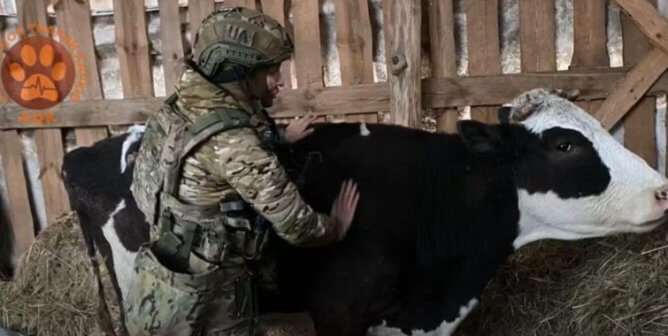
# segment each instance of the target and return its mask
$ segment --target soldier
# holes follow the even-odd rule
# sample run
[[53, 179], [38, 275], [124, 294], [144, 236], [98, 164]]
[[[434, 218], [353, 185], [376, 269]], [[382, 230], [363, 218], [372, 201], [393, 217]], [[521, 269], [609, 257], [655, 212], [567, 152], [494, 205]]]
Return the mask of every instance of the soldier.
[[291, 56], [293, 46], [284, 28], [275, 20], [254, 10], [233, 8], [214, 12], [203, 21], [193, 43], [193, 55], [176, 87], [176, 93], [167, 99], [164, 105], [147, 120], [146, 129], [136, 161], [131, 189], [139, 207], [151, 225], [151, 241], [141, 247], [135, 260], [133, 276], [124, 305], [127, 329], [133, 335], [252, 335], [256, 332], [257, 304], [254, 263], [263, 257], [269, 226], [283, 239], [294, 245], [313, 246], [335, 243], [343, 239], [352, 221], [359, 196], [353, 181], [344, 182], [329, 216], [317, 213], [305, 203], [279, 163], [275, 151], [281, 140], [295, 142], [311, 133], [309, 118], [288, 126], [283, 136], [279, 135], [272, 120], [263, 108], [271, 106], [282, 83], [280, 64]]

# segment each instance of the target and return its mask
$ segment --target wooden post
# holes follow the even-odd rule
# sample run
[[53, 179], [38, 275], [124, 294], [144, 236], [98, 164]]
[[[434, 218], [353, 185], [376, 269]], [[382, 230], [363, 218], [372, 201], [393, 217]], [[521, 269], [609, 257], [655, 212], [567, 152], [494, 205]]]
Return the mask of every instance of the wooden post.
[[[57, 15], [57, 20], [59, 27], [63, 29], [68, 36], [75, 42], [77, 49], [70, 51], [75, 59], [79, 59], [83, 65], [84, 71], [78, 71], [75, 83], [80, 82], [85, 83], [79, 99], [84, 100], [103, 99], [100, 77], [95, 53], [90, 16], [90, 6], [88, 0], [63, 0], [54, 4], [54, 8]], [[75, 128], [75, 135], [78, 146], [87, 146], [107, 137], [107, 129], [104, 127], [90, 127], [88, 128]]]
[[[70, 209], [69, 201], [61, 177], [61, 169], [63, 161], [64, 149], [62, 141], [62, 134], [60, 129], [36, 129], [34, 134], [41, 174], [41, 180], [44, 196], [47, 220], [47, 225], [52, 224], [58, 216]], [[17, 2], [19, 17], [19, 26], [28, 32], [29, 25], [36, 24], [41, 24], [46, 25], [46, 2], [43, 0], [33, 0], [35, 1]]]
[[388, 75], [390, 91], [390, 107], [392, 123], [400, 125], [417, 128], [421, 126], [422, 109], [421, 66], [421, 0], [386, 0], [389, 20], [385, 21], [389, 35], [386, 44], [389, 40]]
[[[286, 20], [285, 5], [285, 0], [261, 0], [262, 9], [264, 13], [277, 20], [281, 25], [287, 29], [288, 27]], [[292, 88], [292, 78], [291, 63], [294, 61], [291, 59], [283, 63], [281, 67], [281, 71], [283, 76], [286, 88]]]
[[[656, 134], [655, 127], [656, 117], [655, 113], [656, 107], [656, 100], [652, 97], [645, 97], [639, 101], [637, 105], [629, 111], [623, 124], [625, 130], [624, 143], [627, 148], [646, 160], [650, 166], [656, 167], [657, 161]], [[650, 51], [651, 47], [644, 35], [638, 29], [631, 19], [626, 15], [622, 14], [621, 16], [623, 39], [624, 64], [627, 66], [635, 64], [645, 55]], [[652, 0], [653, 5], [656, 6], [656, 1]]]
[[366, 84], [373, 83], [373, 70], [372, 39], [371, 26], [367, 1], [349, 0], [335, 0], [337, 31], [337, 45], [341, 66], [341, 78], [344, 85]]
[[521, 62], [522, 72], [549, 72], [557, 70], [556, 57], [556, 30], [555, 15], [556, 9], [554, 0], [525, 0], [519, 2], [520, 14], [520, 34]]
[[[609, 60], [606, 43], [607, 39], [606, 30], [607, 13], [606, 0], [590, 0], [588, 1], [574, 1], [574, 50], [571, 69], [609, 68]], [[577, 104], [590, 113], [596, 111], [602, 102], [583, 102]]]
[[159, 0], [160, 25], [162, 44], [162, 55], [165, 83], [166, 93], [167, 97], [173, 93], [177, 82], [182, 71], [182, 65], [184, 54], [181, 27], [181, 22], [179, 12], [179, 6], [177, 1], [169, 0]]
[[118, 53], [123, 87], [124, 98], [133, 98], [147, 96], [153, 96], [154, 92], [149, 53], [149, 47], [145, 19], [145, 10], [143, 2], [139, 1], [134, 1], [114, 0], [114, 10], [116, 41], [115, 40], [116, 49]]
[[214, 11], [214, 0], [189, 0], [188, 3], [189, 20], [190, 24], [190, 29], [193, 39], [200, 26], [202, 21], [210, 14]]
[[[431, 51], [432, 77], [456, 77], [456, 52], [454, 28], [455, 26], [454, 15], [453, 0], [429, 0], [429, 31]], [[441, 132], [453, 133], [456, 132], [456, 126], [458, 119], [458, 109], [436, 109], [436, 112], [441, 114], [437, 118], [437, 130]]]
[[29, 247], [35, 235], [34, 223], [32, 215], [28, 193], [28, 188], [23, 168], [21, 152], [21, 144], [17, 130], [0, 131], [0, 155], [2, 162], [6, 183], [8, 190], [9, 208], [5, 209], [8, 213], [7, 218], [13, 234], [13, 257], [20, 257]]
[[668, 68], [668, 40], [664, 39], [668, 32], [668, 22], [659, 16], [655, 8], [648, 1], [617, 0], [618, 3], [650, 41], [656, 47], [644, 56], [625, 77], [622, 81], [618, 82], [606, 100], [595, 112], [604, 127], [611, 128], [640, 100], [654, 83]]
[[295, 50], [295, 64], [297, 80], [297, 86], [301, 89], [316, 88], [324, 86], [322, 68], [322, 56], [321, 51], [318, 1], [292, 1], [293, 6]]
[[[467, 1], [467, 34], [469, 63], [468, 68], [469, 75], [488, 75], [501, 73], [499, 31], [499, 5], [498, 0], [487, 0], [485, 1]], [[488, 123], [493, 123], [497, 121], [497, 108], [483, 107], [475, 107], [471, 109], [471, 118]]]
[[[367, 1], [347, 0], [336, 0], [335, 4], [337, 28], [337, 45], [340, 62], [342, 85], [344, 86], [360, 84], [370, 84], [374, 82], [373, 75], [373, 66], [372, 35], [368, 3]], [[377, 112], [373, 114], [352, 114], [346, 116], [347, 120], [357, 122], [378, 122]]]

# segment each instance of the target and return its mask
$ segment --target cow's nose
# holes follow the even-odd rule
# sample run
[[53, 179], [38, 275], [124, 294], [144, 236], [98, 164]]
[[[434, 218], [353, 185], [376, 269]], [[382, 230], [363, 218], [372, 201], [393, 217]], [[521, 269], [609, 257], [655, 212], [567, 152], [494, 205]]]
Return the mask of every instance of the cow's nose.
[[660, 187], [655, 190], [655, 198], [659, 201], [663, 202], [668, 201], [668, 185], [663, 185], [665, 186]]

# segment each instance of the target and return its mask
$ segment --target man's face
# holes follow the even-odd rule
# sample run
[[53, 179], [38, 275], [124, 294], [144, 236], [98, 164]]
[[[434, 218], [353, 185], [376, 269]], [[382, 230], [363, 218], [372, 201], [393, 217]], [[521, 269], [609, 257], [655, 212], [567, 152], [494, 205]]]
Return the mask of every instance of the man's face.
[[251, 90], [253, 98], [259, 99], [261, 102], [263, 107], [267, 108], [272, 106], [274, 98], [275, 98], [284, 84], [280, 68], [280, 64], [276, 65], [273, 65], [269, 67], [258, 70], [253, 73], [251, 79]]

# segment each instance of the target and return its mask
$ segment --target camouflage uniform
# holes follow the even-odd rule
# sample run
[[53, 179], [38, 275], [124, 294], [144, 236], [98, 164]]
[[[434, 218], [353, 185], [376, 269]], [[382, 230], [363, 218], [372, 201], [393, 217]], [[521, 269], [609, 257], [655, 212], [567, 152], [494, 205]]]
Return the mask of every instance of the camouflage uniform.
[[[257, 102], [248, 100], [240, 82], [213, 83], [216, 73], [234, 71], [233, 76], [239, 76], [235, 67], [206, 61], [222, 51], [219, 49], [199, 51], [195, 41], [195, 54], [199, 69], [187, 68], [176, 87], [176, 92], [159, 111], [149, 118], [134, 169], [132, 190], [138, 205], [151, 225], [151, 242], [141, 247], [135, 262], [134, 277], [124, 302], [128, 331], [133, 335], [254, 335], [257, 318], [254, 262], [261, 258], [267, 241], [267, 229], [270, 224], [278, 236], [295, 245], [321, 245], [336, 241], [340, 236], [333, 219], [316, 212], [306, 204], [280, 164], [273, 150], [279, 137], [273, 122]], [[245, 28], [249, 51], [258, 43], [277, 41], [259, 36], [272, 29], [284, 35], [282, 28], [272, 19], [246, 8], [212, 14], [203, 23], [197, 38], [215, 41], [216, 35], [206, 35], [206, 28], [215, 27], [214, 31], [233, 32], [237, 41]], [[231, 17], [236, 20], [233, 29], [219, 23]], [[265, 64], [281, 63], [284, 56], [264, 60]], [[269, 48], [270, 43], [263, 43], [258, 48]], [[235, 53], [245, 51], [232, 48]]]

